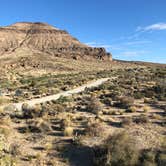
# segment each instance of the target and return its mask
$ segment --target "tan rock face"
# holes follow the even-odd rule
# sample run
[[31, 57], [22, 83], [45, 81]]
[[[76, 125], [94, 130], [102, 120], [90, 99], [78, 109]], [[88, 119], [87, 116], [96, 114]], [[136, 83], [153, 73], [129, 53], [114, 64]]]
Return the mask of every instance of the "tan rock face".
[[93, 48], [79, 42], [76, 38], [72, 37], [69, 33], [63, 30], [60, 30], [45, 23], [41, 23], [37, 22], [36, 23], [26, 22], [21, 22], [19, 23], [13, 24], [9, 26], [4, 27], [0, 27], [0, 56], [3, 55], [13, 52], [19, 48], [27, 48], [31, 51], [37, 51], [47, 53], [56, 56], [71, 58], [75, 59], [82, 58], [89, 59], [93, 58], [102, 59], [111, 59], [106, 52], [104, 48]]

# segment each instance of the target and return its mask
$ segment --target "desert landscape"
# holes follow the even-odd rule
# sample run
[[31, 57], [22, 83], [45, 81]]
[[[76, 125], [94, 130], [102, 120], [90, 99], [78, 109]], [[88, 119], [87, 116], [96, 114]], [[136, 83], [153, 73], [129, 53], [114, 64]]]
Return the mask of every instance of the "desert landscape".
[[82, 43], [66, 31], [58, 29], [45, 23], [37, 22], [19, 22], [8, 26], [0, 27], [0, 166], [97, 166], [166, 166], [166, 132], [165, 128], [166, 122], [166, 65], [164, 64], [133, 61], [122, 61], [115, 59], [103, 48], [95, 48]]

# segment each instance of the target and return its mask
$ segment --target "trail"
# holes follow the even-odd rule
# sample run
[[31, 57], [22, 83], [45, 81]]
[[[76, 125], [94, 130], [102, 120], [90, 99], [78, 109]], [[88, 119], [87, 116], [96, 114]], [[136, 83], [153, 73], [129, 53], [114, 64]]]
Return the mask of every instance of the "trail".
[[[103, 78], [96, 80], [81, 86], [74, 89], [58, 93], [58, 94], [48, 96], [39, 98], [37, 99], [26, 100], [26, 101], [18, 103], [12, 103], [12, 104], [17, 110], [21, 110], [22, 106], [23, 103], [27, 103], [30, 106], [35, 106], [33, 105], [38, 104], [53, 100], [56, 100], [62, 96], [71, 96], [72, 94], [76, 94], [81, 92], [85, 90], [87, 88], [97, 87], [98, 86], [109, 80], [111, 78]], [[0, 108], [2, 108], [2, 109], [6, 107], [7, 106], [4, 106]]]

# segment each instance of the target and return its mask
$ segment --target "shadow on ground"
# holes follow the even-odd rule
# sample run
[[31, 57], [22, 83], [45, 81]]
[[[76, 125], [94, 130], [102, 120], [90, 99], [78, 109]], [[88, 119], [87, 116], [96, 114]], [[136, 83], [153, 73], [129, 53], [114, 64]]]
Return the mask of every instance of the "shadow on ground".
[[94, 154], [92, 148], [85, 146], [83, 146], [69, 145], [65, 148], [66, 150], [67, 151], [63, 152], [63, 157], [67, 159], [68, 159], [69, 162], [71, 166], [92, 166], [93, 164], [93, 158]]

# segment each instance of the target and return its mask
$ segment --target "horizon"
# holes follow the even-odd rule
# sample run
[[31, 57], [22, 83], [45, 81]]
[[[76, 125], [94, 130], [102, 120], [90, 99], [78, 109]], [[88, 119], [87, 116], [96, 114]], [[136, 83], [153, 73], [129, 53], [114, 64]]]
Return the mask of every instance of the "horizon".
[[59, 1], [47, 0], [49, 1], [41, 0], [37, 0], [34, 2], [31, 0], [23, 2], [20, 0], [16, 0], [13, 2], [9, 0], [1, 3], [1, 8], [0, 13], [3, 17], [0, 21], [0, 26], [5, 26], [13, 24], [17, 22], [44, 22], [60, 29], [65, 29], [73, 36], [83, 43], [84, 43], [93, 47], [104, 47], [107, 51], [112, 53], [114, 59], [117, 59], [131, 61], [141, 61], [159, 63], [166, 63], [166, 54], [165, 56], [166, 49], [164, 43], [166, 35], [166, 18], [165, 11], [166, 3], [162, 0], [148, 0], [145, 2], [142, 0], [126, 0], [122, 2], [121, 0], [114, 1], [103, 0], [101, 4], [99, 0], [86, 1], [66, 0]]

